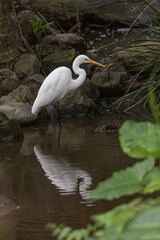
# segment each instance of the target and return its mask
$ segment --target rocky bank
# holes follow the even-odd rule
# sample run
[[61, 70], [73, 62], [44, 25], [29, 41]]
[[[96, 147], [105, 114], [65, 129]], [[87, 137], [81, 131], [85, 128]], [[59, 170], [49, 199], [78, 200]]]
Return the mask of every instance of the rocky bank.
[[[116, 48], [113, 52], [112, 56], [101, 56], [99, 51], [92, 51], [89, 45], [77, 30], [94, 21], [94, 24], [103, 25], [116, 21], [111, 15], [111, 13], [122, 15], [121, 13], [130, 9], [131, 5], [126, 1], [101, 1], [81, 0], [77, 2], [70, 0], [61, 0], [55, 1], [45, 0], [25, 1], [21, 0], [21, 7], [17, 14], [18, 21], [21, 31], [21, 33], [15, 24], [15, 29], [17, 45], [17, 56], [11, 67], [5, 67], [3, 63], [0, 67], [0, 112], [6, 115], [7, 118], [16, 120], [21, 124], [30, 123], [38, 119], [49, 117], [47, 111], [43, 110], [36, 116], [32, 115], [31, 108], [40, 86], [47, 75], [56, 68], [63, 65], [72, 68], [72, 63], [76, 56], [82, 53], [96, 60], [107, 64], [113, 60], [113, 65], [109, 68], [104, 69], [89, 65], [84, 67], [87, 72], [87, 79], [82, 87], [72, 92], [64, 99], [60, 102], [59, 109], [60, 116], [66, 117], [85, 116], [92, 115], [98, 112], [98, 102], [100, 98], [116, 98], [122, 96], [129, 87], [131, 92], [137, 89], [145, 83], [143, 77], [139, 78], [130, 86], [133, 76], [128, 70], [132, 68], [136, 62], [136, 64], [142, 61], [142, 56], [135, 57], [132, 49], [128, 50]], [[38, 15], [43, 26], [48, 22], [54, 22], [53, 27], [47, 26], [42, 34], [42, 38], [38, 41], [35, 34], [35, 30], [31, 24], [31, 21], [36, 23]], [[142, 17], [138, 19], [140, 24], [150, 21], [146, 12]], [[133, 20], [137, 13], [133, 11], [129, 18]], [[145, 58], [150, 57], [149, 52], [145, 52]], [[143, 46], [138, 46], [139, 51], [143, 51]], [[122, 24], [120, 19], [115, 23], [118, 25]], [[160, 49], [156, 44], [155, 48]]]

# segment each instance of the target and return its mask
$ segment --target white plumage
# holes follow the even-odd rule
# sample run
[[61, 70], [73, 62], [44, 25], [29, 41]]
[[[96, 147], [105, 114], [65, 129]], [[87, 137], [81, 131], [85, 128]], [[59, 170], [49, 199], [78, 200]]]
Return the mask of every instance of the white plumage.
[[53, 104], [60, 101], [61, 100], [71, 91], [81, 86], [85, 80], [86, 78], [86, 74], [85, 70], [79, 67], [82, 63], [87, 63], [89, 62], [100, 66], [105, 67], [105, 66], [90, 59], [86, 56], [84, 55], [80, 55], [74, 60], [73, 65], [73, 71], [78, 75], [79, 75], [77, 79], [72, 79], [72, 73], [70, 69], [66, 67], [63, 66], [56, 69], [51, 72], [46, 78], [42, 84], [40, 88], [37, 96], [34, 102], [32, 109], [32, 113], [34, 114], [38, 113], [40, 109], [49, 105], [49, 104]]

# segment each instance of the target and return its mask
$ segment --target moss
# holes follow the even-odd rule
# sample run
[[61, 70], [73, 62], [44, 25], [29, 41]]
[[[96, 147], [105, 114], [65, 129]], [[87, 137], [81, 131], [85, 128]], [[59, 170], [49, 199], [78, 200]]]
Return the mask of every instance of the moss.
[[76, 52], [76, 51], [72, 49], [73, 50], [66, 50], [57, 52], [49, 55], [43, 59], [43, 68], [47, 74], [48, 74], [56, 68], [61, 66], [65, 66], [70, 68], [71, 70], [72, 64], [72, 63], [75, 58], [78, 54], [78, 52]]
[[24, 136], [23, 135], [22, 129], [19, 124], [17, 120], [10, 120], [5, 116], [6, 115], [0, 112], [0, 141], [3, 142], [17, 141], [22, 140]]
[[84, 89], [84, 93], [86, 94], [88, 98], [93, 99], [91, 100], [95, 103], [97, 103], [98, 99], [99, 101], [100, 96], [100, 92], [96, 87], [92, 86], [93, 87], [89, 86]]
[[94, 115], [97, 110], [97, 106], [93, 104], [91, 105], [87, 105], [74, 103], [72, 106], [66, 106], [68, 105], [60, 106], [58, 110], [59, 111], [61, 116], [75, 117], [82, 116], [89, 116]]
[[7, 63], [13, 61], [15, 57], [16, 47], [15, 34], [11, 17], [9, 5], [9, 1], [7, 0], [1, 0], [0, 9], [0, 40], [1, 38], [0, 45], [0, 63]]

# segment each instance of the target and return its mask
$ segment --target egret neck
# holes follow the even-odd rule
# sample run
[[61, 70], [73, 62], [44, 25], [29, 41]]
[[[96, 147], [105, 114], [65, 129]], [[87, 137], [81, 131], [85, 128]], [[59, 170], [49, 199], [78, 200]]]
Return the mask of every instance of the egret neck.
[[82, 62], [78, 61], [80, 60], [76, 58], [73, 63], [72, 67], [75, 74], [79, 75], [78, 78], [74, 79], [72, 79], [72, 90], [73, 90], [80, 87], [84, 82], [86, 78], [86, 73], [84, 69], [79, 67]]

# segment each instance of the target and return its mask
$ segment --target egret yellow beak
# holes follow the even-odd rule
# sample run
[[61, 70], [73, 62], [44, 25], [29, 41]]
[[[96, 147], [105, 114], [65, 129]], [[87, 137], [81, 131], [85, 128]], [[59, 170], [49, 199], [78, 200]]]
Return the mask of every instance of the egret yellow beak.
[[97, 62], [90, 59], [85, 59], [88, 61], [93, 64], [103, 67], [106, 67], [106, 65], [101, 64]]

